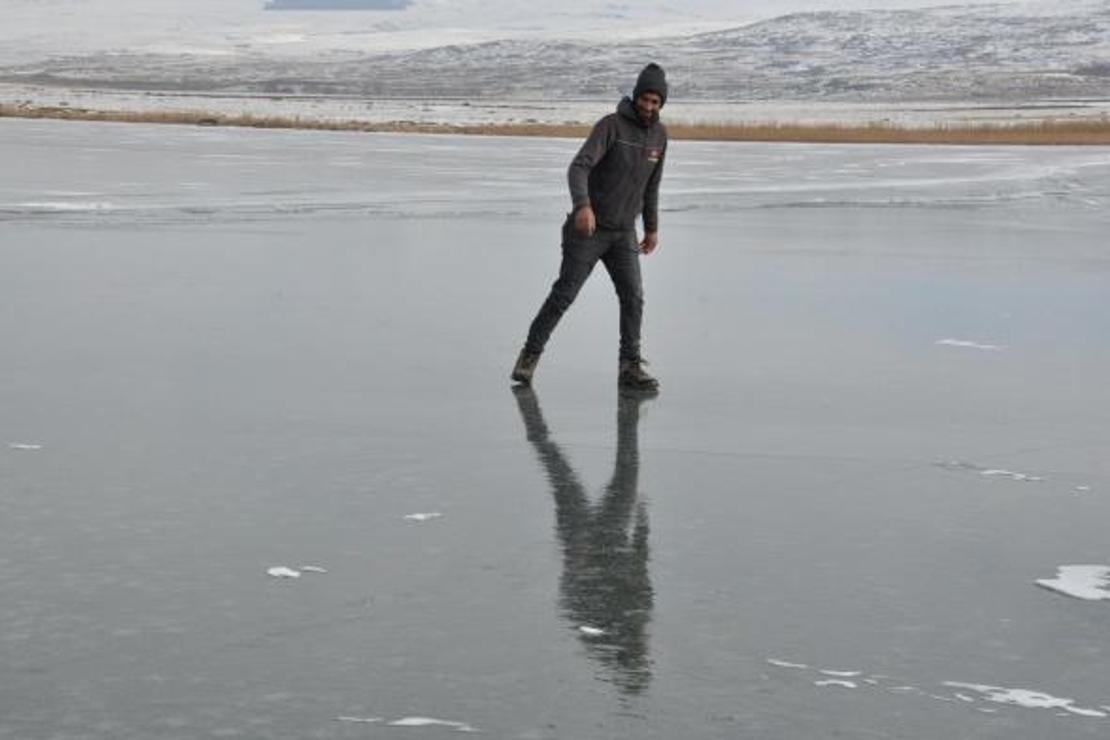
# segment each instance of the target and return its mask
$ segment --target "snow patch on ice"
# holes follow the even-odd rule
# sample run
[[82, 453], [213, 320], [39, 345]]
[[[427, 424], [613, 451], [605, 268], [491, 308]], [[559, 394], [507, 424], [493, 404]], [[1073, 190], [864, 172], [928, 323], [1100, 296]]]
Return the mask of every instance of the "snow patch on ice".
[[399, 720], [388, 722], [389, 726], [398, 727], [430, 727], [434, 726], [451, 728], [459, 732], [472, 733], [479, 731], [466, 723], [442, 720], [433, 718], [421, 717], [406, 717]]
[[1034, 581], [1038, 586], [1064, 595], [1083, 600], [1091, 601], [1110, 600], [1110, 566], [1086, 564], [1088, 565], [1059, 565], [1057, 577], [1053, 579], [1041, 579]]
[[605, 630], [598, 628], [584, 625], [579, 627], [579, 631], [584, 635], [591, 637], [599, 637], [607, 634]]
[[55, 201], [32, 201], [10, 204], [0, 204], [0, 210], [12, 210], [24, 212], [56, 213], [61, 212], [93, 212], [110, 210], [114, 207], [112, 203], [105, 202]]
[[1057, 697], [1037, 691], [958, 682], [944, 682], [944, 686], [978, 692], [985, 701], [1038, 709], [1056, 709], [1080, 716], [1103, 718], [1109, 716], [1103, 711], [1074, 706], [1075, 700]]
[[12, 443], [8, 446], [11, 450], [22, 451], [39, 451], [43, 449], [43, 446], [38, 444], [18, 443]]
[[[1026, 689], [1017, 689], [973, 683], [946, 681], [940, 684], [952, 693], [945, 695], [932, 693], [910, 684], [881, 684], [879, 679], [891, 679], [885, 675], [869, 673], [862, 683], [850, 679], [865, 673], [861, 671], [852, 671], [812, 668], [804, 664], [775, 659], [764, 659], [768, 664], [815, 673], [814, 686], [822, 687], [856, 689], [874, 689], [904, 696], [919, 696], [948, 703], [961, 702], [978, 711], [997, 712], [996, 708], [980, 706], [983, 701], [995, 704], [1055, 710], [1061, 712], [1061, 716], [1078, 716], [1092, 718], [1110, 718], [1110, 706], [1104, 705], [1093, 708], [1077, 706], [1074, 699], [1056, 697], [1042, 692]], [[1110, 579], [1110, 566], [1072, 566], [1077, 567], [1096, 567], [1105, 571], [1106, 578]], [[1110, 598], [1110, 591], [1101, 597]], [[820, 678], [830, 675], [834, 678]]]
[[946, 338], [934, 342], [939, 346], [949, 346], [953, 347], [975, 349], [985, 351], [1000, 351], [1007, 348], [1001, 345], [983, 343], [967, 340], [962, 340], [950, 338]]
[[1044, 478], [1027, 474], [1001, 469], [989, 469], [979, 472], [983, 477], [1003, 477], [1018, 481], [1038, 482], [1044, 480]]
[[362, 724], [372, 724], [384, 722], [384, 718], [370, 717], [361, 717], [341, 716], [336, 718], [336, 721], [340, 722]]
[[313, 565], [305, 565], [298, 568], [293, 568], [286, 566], [275, 566], [268, 569], [267, 574], [276, 578], [300, 578], [304, 573], [313, 574], [325, 574], [329, 571], [322, 567]]
[[403, 516], [406, 521], [423, 522], [443, 517], [443, 514], [439, 512], [429, 512], [425, 513], [414, 513]]
[[984, 477], [999, 477], [1021, 482], [1043, 482], [1045, 477], [997, 468], [989, 468], [965, 461], [949, 461], [935, 464], [946, 470], [975, 472]]

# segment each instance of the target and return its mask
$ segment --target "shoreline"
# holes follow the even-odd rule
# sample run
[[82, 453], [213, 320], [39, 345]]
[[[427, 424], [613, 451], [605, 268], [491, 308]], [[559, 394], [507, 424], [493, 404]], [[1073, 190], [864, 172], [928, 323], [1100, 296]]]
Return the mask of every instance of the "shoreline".
[[[719, 123], [670, 121], [666, 123], [672, 139], [700, 141], [888, 144], [1090, 146], [1110, 145], [1110, 120], [1104, 118], [1081, 120], [1017, 120], [1011, 123], [937, 123], [930, 125], [909, 125], [880, 120], [848, 123], [808, 123], [768, 121]], [[590, 124], [570, 122], [556, 123], [542, 121], [453, 123], [406, 120], [376, 121], [246, 113], [225, 113], [209, 111], [175, 111], [107, 110], [68, 106], [2, 103], [0, 107], [0, 118], [40, 119], [322, 131], [569, 138], [582, 138], [590, 132]]]

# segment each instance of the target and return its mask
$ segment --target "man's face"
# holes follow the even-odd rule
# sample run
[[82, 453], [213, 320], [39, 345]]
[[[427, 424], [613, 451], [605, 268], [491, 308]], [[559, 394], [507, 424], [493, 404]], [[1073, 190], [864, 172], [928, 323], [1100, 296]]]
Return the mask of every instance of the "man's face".
[[654, 92], [649, 91], [641, 94], [635, 102], [635, 107], [641, 120], [648, 123], [653, 122], [658, 119], [659, 112], [662, 106], [662, 99], [660, 95]]

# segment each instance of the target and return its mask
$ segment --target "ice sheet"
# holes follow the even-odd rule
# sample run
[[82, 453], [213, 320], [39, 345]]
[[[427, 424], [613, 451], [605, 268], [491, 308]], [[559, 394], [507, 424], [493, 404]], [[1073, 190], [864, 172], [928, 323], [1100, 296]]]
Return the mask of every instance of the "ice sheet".
[[[0, 203], [105, 200], [113, 212], [6, 213], [0, 226], [0, 404], [5, 443], [45, 444], [50, 454], [12, 451], [0, 460], [0, 615], [5, 697], [0, 736], [103, 740], [145, 736], [451, 735], [454, 727], [337, 723], [334, 718], [442, 718], [500, 737], [633, 737], [646, 740], [824, 736], [832, 725], [846, 736], [964, 737], [999, 727], [1009, 740], [1097, 737], [1107, 719], [1057, 708], [1034, 711], [942, 682], [1025, 688], [1103, 713], [1110, 673], [1096, 629], [1104, 604], [1053, 597], [1030, 583], [1063, 562], [1100, 562], [1110, 510], [1104, 424], [1110, 416], [1105, 208], [1085, 204], [1110, 192], [1104, 152], [1075, 149], [675, 145], [663, 187], [662, 250], [641, 262], [646, 282], [645, 352], [665, 384], [660, 397], [631, 403], [614, 386], [617, 305], [603, 269], [597, 270], [551, 341], [533, 391], [544, 417], [523, 413], [506, 377], [531, 316], [556, 275], [571, 141], [350, 135], [0, 120]], [[884, 193], [861, 182], [876, 175], [922, 205], [859, 206]], [[931, 343], [948, 335], [1007, 344], [1007, 352], [947, 351]], [[980, 475], [992, 469], [1046, 477], [1043, 485]], [[1015, 172], [1038, 199], [1010, 201]], [[440, 511], [444, 520], [410, 524], [403, 515]], [[270, 565], [301, 573], [299, 580], [271, 581]], [[850, 205], [792, 207], [820, 196]], [[975, 461], [945, 471], [939, 460]]]

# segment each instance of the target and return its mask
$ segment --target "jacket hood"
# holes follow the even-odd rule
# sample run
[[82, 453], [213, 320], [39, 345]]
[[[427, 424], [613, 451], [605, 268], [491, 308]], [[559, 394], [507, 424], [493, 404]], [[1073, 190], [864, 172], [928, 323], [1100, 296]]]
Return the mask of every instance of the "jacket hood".
[[660, 120], [657, 114], [652, 121], [646, 122], [642, 120], [633, 102], [633, 99], [629, 97], [624, 97], [617, 106], [617, 110], [618, 114], [644, 128], [649, 128]]

